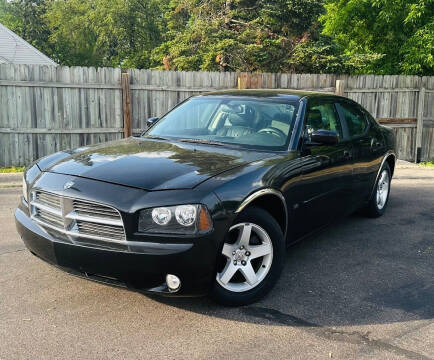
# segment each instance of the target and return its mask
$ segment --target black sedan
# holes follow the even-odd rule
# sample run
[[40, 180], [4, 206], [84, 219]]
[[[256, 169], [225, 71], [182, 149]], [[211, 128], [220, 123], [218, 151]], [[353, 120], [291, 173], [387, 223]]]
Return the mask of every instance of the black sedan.
[[277, 281], [284, 264], [286, 247], [346, 214], [359, 210], [372, 217], [382, 216], [386, 208], [396, 159], [393, 132], [378, 124], [370, 114], [353, 100], [326, 94], [280, 90], [237, 90], [210, 93], [188, 99], [160, 119], [148, 119], [149, 128], [142, 136], [58, 153], [42, 158], [27, 168], [23, 183], [23, 197], [15, 214], [17, 229], [28, 249], [39, 258], [73, 274], [93, 280], [146, 292], [177, 296], [210, 295], [219, 302], [228, 305], [239, 305], [253, 302], [265, 295]]

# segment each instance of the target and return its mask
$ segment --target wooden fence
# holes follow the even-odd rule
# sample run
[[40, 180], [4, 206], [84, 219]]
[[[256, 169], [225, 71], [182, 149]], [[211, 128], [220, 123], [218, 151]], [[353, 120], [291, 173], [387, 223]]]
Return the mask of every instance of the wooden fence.
[[54, 67], [34, 65], [22, 65], [0, 64], [0, 167], [26, 165], [38, 158], [57, 151], [121, 138], [145, 129], [146, 119], [152, 116], [161, 116], [176, 104], [192, 95], [211, 90], [235, 88], [280, 88], [314, 90], [340, 93], [359, 102], [381, 122], [394, 129], [397, 139], [399, 158], [412, 161], [416, 160], [418, 151], [421, 160], [434, 159], [434, 77], [396, 76], [362, 76], [295, 74], [263, 74], [204, 72], [183, 72], [144, 70], [129, 70], [123, 73], [117, 68]]

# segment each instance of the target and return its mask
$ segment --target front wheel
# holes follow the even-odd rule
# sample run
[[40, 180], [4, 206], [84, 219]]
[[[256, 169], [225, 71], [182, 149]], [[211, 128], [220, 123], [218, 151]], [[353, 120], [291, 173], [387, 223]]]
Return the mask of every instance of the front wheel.
[[231, 306], [236, 306], [248, 304], [257, 301], [268, 293], [277, 281], [283, 267], [285, 251], [284, 240], [281, 228], [275, 219], [266, 211], [260, 208], [252, 207], [247, 209], [237, 217], [234, 224], [229, 230], [219, 256], [218, 267], [212, 297], [221, 304]]

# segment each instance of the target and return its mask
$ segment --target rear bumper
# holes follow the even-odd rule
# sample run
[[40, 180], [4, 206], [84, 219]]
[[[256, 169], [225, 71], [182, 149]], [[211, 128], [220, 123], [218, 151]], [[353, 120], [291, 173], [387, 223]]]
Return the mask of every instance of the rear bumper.
[[[32, 253], [43, 260], [72, 274], [112, 285], [120, 286], [143, 292], [156, 293], [169, 296], [198, 296], [207, 294], [213, 284], [218, 241], [210, 234], [205, 237], [194, 239], [182, 239], [183, 243], [128, 242], [128, 246], [121, 249], [107, 248], [80, 243], [80, 241], [62, 238], [49, 233], [33, 221], [21, 207], [15, 211], [15, 217], [17, 230], [26, 246]], [[167, 273], [177, 275], [181, 280], [181, 288], [176, 292], [169, 292], [165, 282], [165, 277]]]

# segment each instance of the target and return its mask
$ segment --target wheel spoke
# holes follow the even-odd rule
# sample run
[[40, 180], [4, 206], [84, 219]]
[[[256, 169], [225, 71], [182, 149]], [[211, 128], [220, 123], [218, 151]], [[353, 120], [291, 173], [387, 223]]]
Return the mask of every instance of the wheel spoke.
[[248, 284], [253, 285], [256, 283], [257, 279], [256, 273], [255, 272], [250, 262], [248, 262], [246, 266], [241, 266], [240, 269], [241, 272], [245, 278], [248, 283]]
[[232, 259], [233, 247], [232, 245], [225, 243], [222, 250], [222, 254], [224, 255], [230, 259]]
[[250, 259], [254, 259], [260, 257], [262, 257], [271, 253], [272, 249], [270, 244], [265, 243], [265, 244], [254, 246], [249, 246], [249, 250], [251, 254], [250, 257]]
[[225, 267], [221, 273], [220, 276], [220, 280], [223, 284], [227, 284], [232, 278], [237, 271], [238, 269], [238, 267], [233, 264], [232, 261], [228, 261], [227, 265]]
[[386, 174], [386, 173], [384, 170], [381, 175], [381, 177], [379, 183], [383, 184], [385, 180]]
[[237, 241], [237, 245], [247, 247], [249, 243], [251, 232], [251, 228], [252, 228], [250, 224], [245, 224], [240, 231], [239, 234]]

